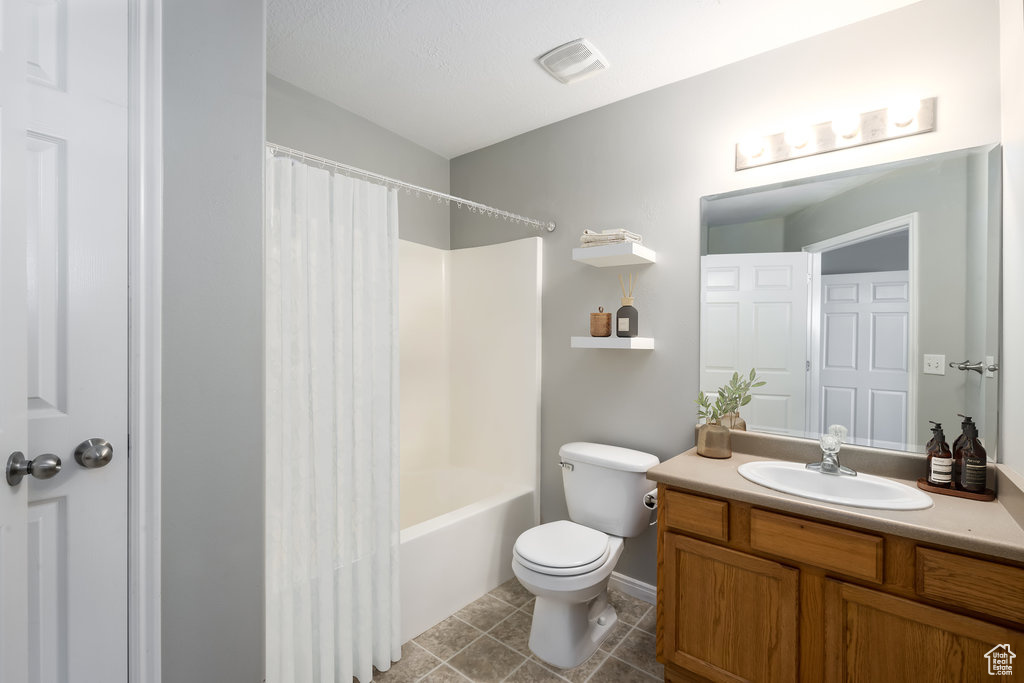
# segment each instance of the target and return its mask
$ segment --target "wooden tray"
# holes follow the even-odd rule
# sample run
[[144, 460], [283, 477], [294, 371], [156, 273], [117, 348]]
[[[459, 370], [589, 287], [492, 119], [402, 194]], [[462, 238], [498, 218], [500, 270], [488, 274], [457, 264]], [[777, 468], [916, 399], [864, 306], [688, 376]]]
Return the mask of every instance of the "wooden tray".
[[936, 487], [928, 483], [925, 478], [920, 478], [917, 482], [918, 488], [933, 493], [950, 496], [982, 501], [993, 501], [996, 497], [995, 492], [991, 489], [987, 489], [982, 493], [975, 493], [949, 488]]

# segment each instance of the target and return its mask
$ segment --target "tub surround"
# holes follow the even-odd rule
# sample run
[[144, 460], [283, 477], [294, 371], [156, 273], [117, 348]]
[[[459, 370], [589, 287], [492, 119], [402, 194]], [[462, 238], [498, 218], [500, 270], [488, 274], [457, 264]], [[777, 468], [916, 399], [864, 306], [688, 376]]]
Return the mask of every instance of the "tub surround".
[[[998, 498], [990, 503], [932, 494], [933, 507], [915, 511], [873, 510], [826, 503], [779, 492], [748, 481], [736, 471], [742, 463], [771, 459], [813, 463], [821, 459], [817, 442], [786, 437], [733, 431], [733, 457], [726, 460], [711, 460], [697, 456], [693, 448], [651, 469], [647, 478], [669, 486], [870, 530], [1024, 563], [1024, 478], [1004, 466], [993, 464]], [[855, 470], [891, 478], [912, 487], [924, 473], [924, 458], [919, 455], [845, 445], [840, 453], [841, 462]]]
[[512, 577], [512, 547], [518, 535], [539, 522], [536, 490], [539, 441], [541, 240], [535, 237], [504, 244], [453, 251], [400, 241], [399, 329], [401, 400], [401, 455], [400, 476], [402, 641], [409, 640]]

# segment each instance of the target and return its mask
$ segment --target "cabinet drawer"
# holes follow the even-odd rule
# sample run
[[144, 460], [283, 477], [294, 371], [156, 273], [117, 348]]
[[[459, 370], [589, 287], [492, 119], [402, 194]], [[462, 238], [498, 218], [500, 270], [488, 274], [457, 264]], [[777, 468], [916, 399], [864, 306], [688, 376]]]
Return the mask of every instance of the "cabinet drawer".
[[916, 552], [916, 592], [921, 596], [1024, 624], [1024, 569], [922, 547], [917, 547]]
[[664, 501], [667, 525], [679, 530], [714, 539], [725, 541], [729, 539], [728, 526], [728, 502], [716, 500], [670, 490], [666, 490]]
[[750, 548], [876, 583], [883, 583], [883, 539], [877, 536], [795, 518], [766, 511], [754, 509], [750, 514]]

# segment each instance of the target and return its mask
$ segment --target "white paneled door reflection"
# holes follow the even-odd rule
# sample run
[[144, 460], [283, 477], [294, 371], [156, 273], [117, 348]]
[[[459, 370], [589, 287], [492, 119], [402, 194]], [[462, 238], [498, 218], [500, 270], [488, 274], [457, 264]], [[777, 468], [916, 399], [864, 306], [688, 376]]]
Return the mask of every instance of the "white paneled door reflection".
[[823, 431], [827, 425], [842, 424], [850, 430], [850, 439], [865, 445], [902, 450], [906, 447], [909, 398], [909, 280], [907, 270], [822, 276], [821, 319], [821, 366], [818, 386], [811, 389], [816, 395], [812, 420], [814, 429]]
[[805, 414], [809, 254], [801, 252], [705, 255], [701, 257], [701, 348], [700, 389], [706, 392], [714, 392], [729, 381], [733, 372], [747, 372], [754, 367], [767, 384], [752, 392], [752, 402], [741, 411], [749, 428], [780, 433], [804, 434]]

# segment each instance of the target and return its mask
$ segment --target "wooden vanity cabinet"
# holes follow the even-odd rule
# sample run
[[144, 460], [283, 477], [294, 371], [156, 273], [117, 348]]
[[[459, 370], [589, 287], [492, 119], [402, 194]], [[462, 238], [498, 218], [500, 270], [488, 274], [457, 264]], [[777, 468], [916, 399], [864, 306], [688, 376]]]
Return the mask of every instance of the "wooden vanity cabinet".
[[828, 654], [824, 681], [941, 681], [960, 682], [993, 680], [987, 671], [985, 653], [998, 645], [1007, 643], [1016, 654], [1024, 645], [1024, 634], [1007, 628], [877, 591], [838, 581], [828, 580], [825, 592], [825, 647]]
[[[664, 642], [672, 645], [665, 653], [666, 661], [710, 678], [728, 680], [730, 676], [759, 681], [792, 681], [796, 679], [799, 587], [798, 571], [784, 565], [674, 533], [665, 534], [664, 601], [675, 610], [664, 622]], [[744, 643], [743, 647], [732, 647], [736, 643]]]
[[921, 545], [913, 540], [831, 524], [659, 485], [658, 599], [657, 656], [665, 666], [665, 681], [788, 681], [990, 681], [985, 653], [1003, 643], [1024, 657], [1024, 566]]

